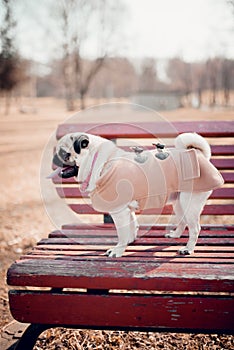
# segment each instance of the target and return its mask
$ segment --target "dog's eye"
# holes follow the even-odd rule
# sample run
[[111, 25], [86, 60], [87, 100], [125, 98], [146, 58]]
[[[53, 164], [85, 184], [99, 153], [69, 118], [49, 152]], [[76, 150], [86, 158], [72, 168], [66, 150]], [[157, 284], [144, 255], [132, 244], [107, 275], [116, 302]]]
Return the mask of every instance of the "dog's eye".
[[73, 142], [73, 147], [76, 153], [79, 154], [81, 153], [81, 149], [87, 148], [89, 144], [89, 139], [87, 135], [81, 135], [77, 140], [75, 140], [74, 144]]

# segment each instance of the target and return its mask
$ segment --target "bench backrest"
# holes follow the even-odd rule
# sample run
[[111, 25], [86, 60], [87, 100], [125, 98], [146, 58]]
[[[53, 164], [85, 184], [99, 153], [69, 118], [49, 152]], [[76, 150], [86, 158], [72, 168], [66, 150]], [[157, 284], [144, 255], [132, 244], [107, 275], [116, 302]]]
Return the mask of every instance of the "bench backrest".
[[[173, 145], [173, 139], [179, 134], [185, 132], [196, 132], [206, 138], [211, 145], [212, 155], [212, 162], [220, 171], [225, 181], [224, 187], [214, 190], [203, 211], [202, 215], [210, 215], [208, 223], [217, 223], [217, 216], [225, 215], [234, 215], [234, 204], [233, 200], [234, 196], [234, 146], [233, 142], [234, 132], [234, 122], [224, 121], [199, 121], [197, 122], [175, 122], [170, 124], [162, 122], [129, 123], [123, 124], [124, 123], [96, 124], [62, 124], [58, 126], [57, 133], [57, 139], [59, 139], [64, 135], [71, 132], [86, 132], [104, 137], [113, 140], [118, 143], [121, 139], [123, 148], [126, 139], [141, 145], [141, 140], [144, 145], [143, 148], [148, 149], [152, 148], [152, 142], [155, 142], [155, 138], [161, 141], [166, 141], [167, 146]], [[82, 196], [77, 183], [74, 178], [66, 179], [61, 180], [59, 177], [55, 177], [54, 182], [58, 193], [61, 198], [66, 198], [68, 204], [72, 210], [79, 214], [99, 214], [92, 208], [87, 199]], [[172, 206], [166, 206], [161, 214], [168, 215], [172, 214]], [[144, 215], [158, 214], [153, 210], [148, 210]], [[218, 223], [225, 223], [225, 221], [218, 219]]]

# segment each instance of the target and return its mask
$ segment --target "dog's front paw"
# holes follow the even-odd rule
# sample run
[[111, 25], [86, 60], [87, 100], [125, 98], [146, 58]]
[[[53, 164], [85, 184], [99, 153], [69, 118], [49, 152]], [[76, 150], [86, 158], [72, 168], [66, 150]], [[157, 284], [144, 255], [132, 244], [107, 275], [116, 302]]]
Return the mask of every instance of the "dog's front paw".
[[190, 255], [194, 252], [190, 250], [186, 247], [184, 247], [177, 252], [181, 255]]
[[106, 256], [114, 258], [117, 258], [122, 256], [126, 248], [127, 247], [120, 247], [117, 246], [108, 250], [107, 251], [105, 254]]
[[174, 232], [175, 231], [171, 230], [169, 231], [165, 234], [166, 239], [167, 238], [172, 238], [175, 236], [173, 234]]
[[180, 238], [181, 234], [182, 233], [177, 230], [171, 230], [165, 234], [165, 237], [168, 238]]

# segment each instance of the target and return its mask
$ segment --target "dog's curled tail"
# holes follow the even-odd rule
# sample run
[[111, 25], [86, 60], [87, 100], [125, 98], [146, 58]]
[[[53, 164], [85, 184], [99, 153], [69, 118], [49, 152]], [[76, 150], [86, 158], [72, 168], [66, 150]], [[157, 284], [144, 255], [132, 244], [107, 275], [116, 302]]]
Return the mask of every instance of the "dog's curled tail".
[[183, 133], [176, 137], [175, 142], [175, 147], [178, 149], [188, 149], [192, 148], [199, 149], [204, 155], [207, 159], [210, 159], [211, 155], [211, 150], [210, 146], [206, 140], [201, 136], [196, 133]]

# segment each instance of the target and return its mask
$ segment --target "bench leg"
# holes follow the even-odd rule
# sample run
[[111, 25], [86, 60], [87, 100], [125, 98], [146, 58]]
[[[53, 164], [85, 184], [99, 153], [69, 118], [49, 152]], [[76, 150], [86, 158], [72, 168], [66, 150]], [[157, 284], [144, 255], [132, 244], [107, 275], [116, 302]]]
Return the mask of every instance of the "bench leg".
[[15, 348], [15, 350], [32, 350], [40, 334], [47, 329], [51, 327], [50, 326], [41, 324], [32, 324], [28, 326], [28, 327], [25, 331], [17, 344]]

